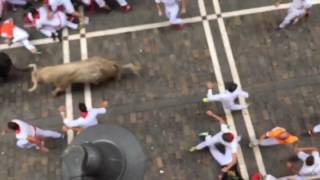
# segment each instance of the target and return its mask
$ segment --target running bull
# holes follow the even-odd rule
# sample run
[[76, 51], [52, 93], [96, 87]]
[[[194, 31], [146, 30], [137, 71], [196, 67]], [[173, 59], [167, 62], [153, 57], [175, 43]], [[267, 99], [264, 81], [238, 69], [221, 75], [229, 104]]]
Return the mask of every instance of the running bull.
[[131, 63], [123, 65], [120, 65], [113, 61], [100, 57], [91, 57], [84, 61], [70, 63], [39, 68], [34, 64], [28, 65], [33, 69], [31, 73], [31, 77], [33, 85], [28, 91], [30, 92], [35, 91], [40, 83], [47, 84], [51, 84], [55, 86], [55, 88], [52, 92], [53, 95], [56, 95], [60, 92], [64, 91], [70, 85], [74, 83], [88, 83], [97, 84], [103, 81], [114, 78], [120, 81], [121, 76], [124, 71], [129, 70], [133, 72], [134, 74], [139, 76], [140, 65], [136, 65]]

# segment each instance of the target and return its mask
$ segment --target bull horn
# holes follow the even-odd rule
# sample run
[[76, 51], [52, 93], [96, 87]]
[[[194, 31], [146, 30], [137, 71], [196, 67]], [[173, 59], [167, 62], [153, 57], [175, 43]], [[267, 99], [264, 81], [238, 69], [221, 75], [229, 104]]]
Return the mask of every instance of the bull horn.
[[38, 83], [38, 82], [35, 76], [36, 76], [37, 68], [36, 64], [29, 64], [28, 66], [32, 68], [33, 69], [31, 73], [31, 79], [33, 83], [33, 86], [27, 90], [30, 92], [32, 92], [37, 89]]

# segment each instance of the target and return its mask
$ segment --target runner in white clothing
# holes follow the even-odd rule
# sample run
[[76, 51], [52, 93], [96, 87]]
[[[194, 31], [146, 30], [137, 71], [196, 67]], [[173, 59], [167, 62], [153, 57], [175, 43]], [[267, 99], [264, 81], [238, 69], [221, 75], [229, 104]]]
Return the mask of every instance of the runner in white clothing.
[[57, 37], [61, 41], [62, 39], [61, 30], [66, 27], [70, 28], [74, 30], [78, 28], [78, 24], [76, 24], [70, 21], [69, 22], [65, 13], [61, 11], [58, 11], [54, 13], [52, 19], [49, 20], [47, 17], [47, 12], [44, 6], [42, 6], [37, 9], [31, 9], [29, 13], [25, 16], [25, 22], [28, 23], [24, 26], [33, 27], [34, 27], [47, 37], [52, 37], [55, 41]]
[[11, 18], [4, 21], [4, 22], [0, 24], [0, 36], [6, 38], [7, 41], [9, 46], [13, 44], [14, 43], [18, 42], [22, 43], [24, 47], [28, 49], [31, 53], [36, 54], [42, 54], [37, 49], [29, 40], [29, 34], [23, 29], [19, 27], [17, 27]]
[[33, 147], [34, 147], [38, 150], [44, 152], [48, 152], [49, 150], [44, 146], [44, 142], [45, 138], [61, 138], [65, 137], [61, 133], [54, 131], [48, 130], [44, 130], [37, 127], [31, 125], [25, 122], [20, 120], [14, 119], [7, 123], [8, 128], [2, 133], [4, 134], [10, 130], [11, 131], [15, 131], [16, 135], [17, 143], [16, 143], [18, 147], [25, 149], [29, 149]]
[[207, 115], [218, 121], [220, 123], [221, 131], [213, 136], [206, 132], [199, 134], [199, 136], [203, 138], [204, 136], [203, 142], [202, 142], [196, 146], [194, 146], [190, 148], [190, 152], [192, 152], [196, 150], [201, 150], [207, 147], [208, 147], [212, 156], [219, 164], [222, 168], [221, 170], [223, 174], [227, 172], [231, 169], [235, 167], [237, 163], [237, 151], [238, 141], [240, 141], [240, 137], [238, 137], [236, 133], [232, 132], [228, 127], [224, 119], [219, 116], [215, 114], [211, 111], [207, 111]]
[[295, 165], [291, 162], [287, 162], [287, 166], [293, 173], [298, 175], [301, 179], [305, 179], [302, 177], [311, 176], [320, 175], [320, 164], [319, 149], [315, 147], [304, 147], [302, 148], [295, 148], [295, 152], [297, 153], [297, 157], [303, 162], [303, 164], [300, 170], [298, 171]]
[[103, 101], [101, 104], [101, 108], [92, 108], [88, 110], [87, 109], [86, 105], [83, 103], [79, 103], [79, 107], [81, 115], [80, 117], [74, 120], [67, 119], [66, 116], [65, 109], [63, 106], [59, 108], [60, 113], [63, 119], [63, 121], [64, 125], [63, 130], [66, 131], [70, 129], [76, 131], [78, 134], [86, 128], [90, 127], [98, 124], [98, 121], [96, 117], [100, 114], [104, 114], [107, 112], [106, 109], [108, 105], [108, 103], [107, 101]]
[[[278, 29], [282, 29], [286, 27], [288, 25], [292, 23], [293, 24], [297, 23], [300, 18], [304, 16], [308, 17], [309, 15], [309, 10], [312, 6], [312, 0], [293, 0], [288, 10], [288, 14], [287, 15], [280, 25], [279, 24]], [[278, 0], [276, 4], [276, 6], [278, 6], [282, 0]]]
[[235, 111], [244, 109], [248, 107], [248, 105], [235, 104], [234, 100], [240, 96], [247, 98], [249, 97], [249, 94], [239, 88], [238, 88], [237, 84], [236, 84], [232, 82], [225, 83], [226, 92], [219, 94], [213, 94], [212, 90], [214, 85], [211, 81], [207, 82], [208, 93], [207, 94], [207, 98], [203, 98], [203, 102], [220, 101], [223, 105], [224, 108]]
[[[179, 17], [179, 4], [178, 0], [155, 0], [157, 11], [159, 16], [163, 16], [161, 15], [163, 14], [161, 8], [160, 3], [163, 3], [165, 10], [165, 14], [167, 18], [168, 18], [170, 23], [178, 29], [183, 29], [182, 19], [180, 18]], [[181, 14], [185, 14], [186, 12], [186, 0], [181, 0], [181, 6], [182, 6], [181, 10]]]

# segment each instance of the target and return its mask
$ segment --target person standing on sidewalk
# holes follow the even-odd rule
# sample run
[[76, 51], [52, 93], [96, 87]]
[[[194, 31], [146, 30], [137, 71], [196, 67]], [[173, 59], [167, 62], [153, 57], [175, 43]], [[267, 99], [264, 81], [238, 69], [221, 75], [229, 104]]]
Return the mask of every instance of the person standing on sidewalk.
[[240, 89], [236, 83], [230, 82], [225, 83], [226, 92], [218, 94], [213, 94], [213, 89], [214, 85], [212, 82], [208, 81], [207, 84], [208, 91], [207, 93], [207, 97], [202, 99], [202, 101], [206, 103], [206, 102], [219, 101], [223, 104], [223, 107], [232, 111], [235, 111], [244, 109], [248, 107], [248, 105], [235, 104], [234, 100], [240, 96], [247, 98], [249, 97], [249, 94], [246, 92]]
[[[159, 16], [162, 16], [162, 11], [160, 3], [161, 3], [164, 5], [165, 13], [166, 16], [169, 20], [170, 24], [178, 29], [183, 29], [182, 19], [180, 18], [179, 17], [179, 1], [177, 0], [155, 0], [157, 11]], [[186, 12], [186, 0], [181, 0], [181, 14], [185, 14]]]
[[97, 116], [100, 114], [104, 114], [108, 111], [106, 109], [108, 106], [108, 102], [106, 101], [102, 101], [101, 104], [101, 108], [95, 108], [87, 109], [86, 105], [83, 103], [79, 103], [80, 117], [74, 120], [67, 119], [66, 116], [65, 107], [63, 106], [60, 107], [59, 110], [61, 116], [63, 120], [64, 125], [63, 128], [64, 131], [71, 130], [75, 131], [77, 134], [81, 133], [84, 129], [98, 124]]
[[298, 137], [291, 134], [285, 129], [280, 127], [276, 127], [261, 135], [259, 139], [256, 139], [252, 141], [249, 145], [250, 147], [259, 146], [257, 145], [264, 146], [270, 146], [282, 144], [292, 144], [294, 148], [296, 147], [299, 140]]
[[218, 162], [222, 169], [220, 174], [219, 179], [223, 179], [223, 177], [227, 176], [227, 172], [231, 170], [235, 171], [238, 177], [240, 175], [237, 170], [237, 149], [239, 142], [241, 138], [237, 136], [237, 134], [231, 131], [223, 118], [215, 114], [211, 111], [206, 111], [207, 115], [212, 118], [219, 122], [221, 130], [220, 132], [214, 135], [209, 135], [208, 131], [199, 134], [200, 140], [203, 141], [199, 144], [190, 148], [189, 152], [193, 152], [197, 150], [201, 150], [208, 147], [211, 154], [214, 159]]
[[[279, 25], [277, 29], [282, 29], [286, 27], [287, 25], [292, 24], [296, 24], [302, 16], [308, 17], [310, 13], [309, 14], [310, 9], [312, 6], [312, 0], [293, 0], [288, 10], [287, 16], [285, 18], [280, 25]], [[282, 0], [278, 0], [276, 4], [276, 6], [278, 6]]]
[[31, 125], [21, 120], [15, 119], [14, 119], [7, 123], [7, 129], [3, 131], [3, 134], [5, 134], [10, 131], [11, 131], [15, 132], [17, 141], [16, 144], [19, 148], [25, 149], [29, 149], [34, 147], [38, 150], [42, 152], [47, 152], [50, 150], [44, 146], [44, 140], [47, 138], [55, 138], [53, 139], [63, 138], [64, 136], [63, 134], [55, 131], [48, 130], [44, 130], [40, 128]]

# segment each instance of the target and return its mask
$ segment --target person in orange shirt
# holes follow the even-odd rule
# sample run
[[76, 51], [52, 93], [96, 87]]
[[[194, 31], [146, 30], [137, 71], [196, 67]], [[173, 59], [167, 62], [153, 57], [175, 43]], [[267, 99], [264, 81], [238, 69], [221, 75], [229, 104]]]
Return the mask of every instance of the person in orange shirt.
[[12, 19], [8, 19], [1, 23], [0, 26], [0, 36], [7, 39], [8, 44], [9, 46], [13, 44], [11, 43], [21, 42], [25, 48], [26, 47], [31, 53], [36, 54], [40, 54], [40, 53], [36, 48], [29, 40], [29, 34], [24, 30], [20, 28], [15, 25]]
[[251, 147], [260, 145], [261, 146], [269, 146], [281, 144], [293, 144], [294, 147], [296, 147], [298, 140], [299, 140], [297, 136], [291, 135], [293, 134], [288, 133], [286, 129], [280, 127], [276, 127], [271, 130], [260, 136], [260, 137], [258, 140], [256, 139], [252, 141], [249, 145]]

